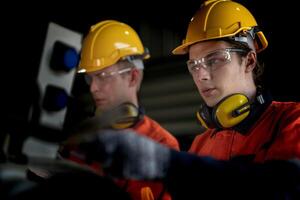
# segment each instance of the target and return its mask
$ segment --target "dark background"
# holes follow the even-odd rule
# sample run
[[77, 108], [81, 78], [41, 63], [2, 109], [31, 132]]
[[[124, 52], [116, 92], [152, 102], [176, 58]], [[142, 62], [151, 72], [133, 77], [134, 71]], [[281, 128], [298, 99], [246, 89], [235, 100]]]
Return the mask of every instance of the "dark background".
[[[201, 1], [190, 0], [180, 1], [102, 1], [54, 1], [46, 0], [38, 3], [11, 1], [2, 6], [1, 21], [1, 88], [2, 110], [2, 126], [19, 126], [19, 124], [25, 123], [29, 108], [36, 93], [34, 86], [37, 74], [48, 22], [52, 21], [71, 29], [83, 33], [87, 33], [91, 25], [106, 19], [116, 19], [129, 24], [138, 31], [141, 23], [148, 24], [158, 30], [166, 28], [178, 34], [183, 38], [185, 34], [189, 20], [200, 5]], [[299, 40], [299, 11], [294, 1], [279, 2], [275, 1], [249, 0], [238, 0], [253, 13], [269, 42], [269, 47], [259, 57], [265, 65], [264, 83], [272, 92], [275, 100], [290, 101], [300, 101], [299, 86]], [[157, 63], [164, 60], [179, 59], [171, 54], [157, 55], [151, 60]], [[12, 120], [8, 120], [7, 116], [14, 116]]]
[[[91, 25], [99, 21], [106, 19], [115, 19], [123, 21], [138, 29], [141, 22], [148, 23], [158, 29], [166, 27], [184, 37], [189, 19], [199, 7], [201, 1], [189, 0], [176, 2], [168, 1], [161, 2], [148, 0], [144, 1], [80, 1], [76, 2], [56, 1], [45, 0], [39, 3], [21, 2], [13, 1], [1, 8], [7, 11], [1, 13], [1, 18], [2, 52], [2, 74], [7, 74], [8, 80], [4, 84], [6, 89], [9, 85], [15, 85], [25, 93], [24, 81], [34, 79], [36, 75], [48, 21], [53, 21], [71, 29], [82, 33], [86, 33]], [[261, 54], [266, 66], [266, 82], [273, 92], [275, 96], [281, 99], [299, 99], [299, 95], [296, 88], [298, 75], [297, 71], [298, 65], [298, 49], [299, 41], [297, 27], [299, 23], [298, 8], [293, 1], [285, 1], [285, 3], [279, 3], [255, 0], [250, 1], [242, 0], [237, 1], [242, 3], [249, 8], [256, 18], [258, 23], [262, 28], [269, 42], [269, 46], [267, 50]], [[13, 92], [18, 96], [19, 90]]]

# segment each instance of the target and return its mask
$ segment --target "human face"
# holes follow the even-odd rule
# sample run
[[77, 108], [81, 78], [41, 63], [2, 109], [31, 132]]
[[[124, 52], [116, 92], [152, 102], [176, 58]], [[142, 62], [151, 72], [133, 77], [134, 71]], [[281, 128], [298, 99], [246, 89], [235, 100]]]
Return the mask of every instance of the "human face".
[[[224, 97], [234, 93], [240, 93], [247, 94], [248, 87], [252, 86], [253, 82], [252, 73], [246, 70], [246, 62], [244, 58], [243, 58], [241, 63], [236, 51], [239, 51], [235, 49], [232, 51], [227, 51], [224, 49], [231, 48], [229, 44], [223, 41], [204, 41], [191, 46], [189, 50], [189, 69], [200, 94], [203, 99], [207, 105], [212, 107], [218, 103]], [[219, 53], [217, 57], [213, 57], [217, 60], [210, 60], [210, 56], [215, 56], [214, 52], [223, 52], [223, 54]], [[216, 63], [214, 66], [210, 64], [213, 61]], [[206, 67], [205, 64], [213, 66], [214, 67]], [[207, 63], [204, 61], [208, 61]]]
[[87, 74], [86, 77], [90, 85], [90, 91], [94, 100], [96, 106], [99, 111], [104, 111], [112, 108], [120, 104], [125, 102], [130, 101], [131, 96], [129, 82], [129, 75], [131, 71], [131, 68], [122, 68], [116, 64], [101, 70]]

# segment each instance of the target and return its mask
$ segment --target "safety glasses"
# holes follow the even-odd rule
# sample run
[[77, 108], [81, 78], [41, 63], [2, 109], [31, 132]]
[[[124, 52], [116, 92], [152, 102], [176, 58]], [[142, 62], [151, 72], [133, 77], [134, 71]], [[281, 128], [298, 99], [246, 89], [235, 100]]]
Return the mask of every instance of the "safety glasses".
[[128, 68], [121, 69], [117, 71], [115, 71], [105, 72], [105, 71], [97, 73], [98, 74], [88, 75], [90, 74], [85, 74], [85, 80], [88, 85], [90, 85], [92, 81], [93, 77], [97, 82], [98, 83], [106, 83], [114, 76], [118, 75], [123, 74], [132, 70], [132, 68], [130, 67]]
[[223, 49], [219, 49], [215, 51], [209, 53], [209, 54], [202, 58], [194, 60], [188, 60], [187, 63], [188, 69], [189, 71], [192, 75], [198, 73], [198, 70], [199, 72], [200, 68], [203, 68], [209, 72], [212, 72], [223, 66], [228, 63], [231, 62], [231, 52], [246, 52], [245, 50], [236, 48], [227, 48]]

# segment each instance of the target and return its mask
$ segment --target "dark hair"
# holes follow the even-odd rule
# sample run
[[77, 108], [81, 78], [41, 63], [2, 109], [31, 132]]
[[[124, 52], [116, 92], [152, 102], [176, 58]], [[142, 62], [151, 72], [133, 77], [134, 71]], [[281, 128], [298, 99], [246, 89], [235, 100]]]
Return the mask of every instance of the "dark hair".
[[[249, 47], [247, 43], [246, 43], [235, 41], [228, 39], [222, 39], [225, 41], [230, 44], [233, 48], [236, 48], [244, 50], [246, 51], [242, 52], [237, 52], [241, 57], [245, 57], [252, 49]], [[253, 71], [253, 78], [255, 82], [256, 85], [260, 85], [262, 81], [261, 78], [264, 71], [264, 65], [262, 64], [257, 60], [256, 65]], [[242, 62], [241, 58], [240, 61], [241, 62]]]

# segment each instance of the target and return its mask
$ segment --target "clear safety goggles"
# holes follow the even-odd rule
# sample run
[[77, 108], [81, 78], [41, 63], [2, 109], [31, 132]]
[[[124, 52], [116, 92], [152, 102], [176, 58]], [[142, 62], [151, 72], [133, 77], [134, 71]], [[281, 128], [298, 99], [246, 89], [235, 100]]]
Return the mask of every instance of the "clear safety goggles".
[[188, 69], [189, 71], [192, 75], [198, 73], [198, 71], [202, 68], [203, 68], [209, 72], [210, 72], [214, 71], [228, 63], [231, 62], [231, 52], [245, 52], [245, 50], [236, 48], [226, 48], [224, 49], [220, 49], [209, 53], [209, 54], [202, 58], [194, 60], [188, 60], [187, 63]]
[[88, 85], [90, 85], [92, 83], [92, 79], [95, 79], [97, 83], [106, 83], [113, 77], [117, 75], [120, 75], [128, 72], [132, 70], [132, 68], [130, 67], [128, 68], [120, 69], [116, 71], [105, 72], [105, 71], [94, 74], [93, 75], [85, 74], [85, 80]]

